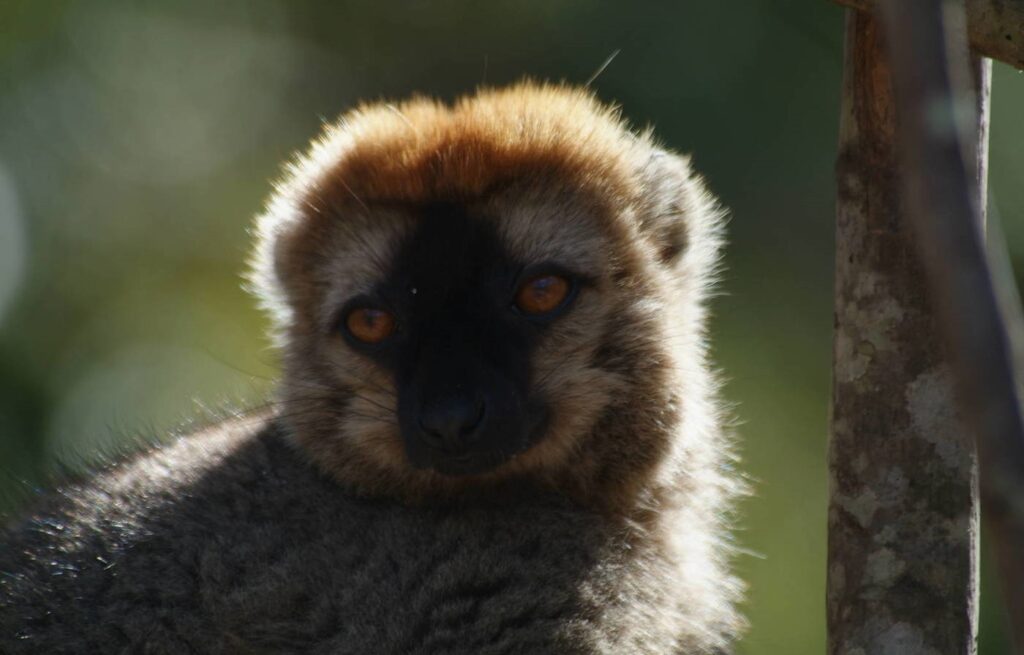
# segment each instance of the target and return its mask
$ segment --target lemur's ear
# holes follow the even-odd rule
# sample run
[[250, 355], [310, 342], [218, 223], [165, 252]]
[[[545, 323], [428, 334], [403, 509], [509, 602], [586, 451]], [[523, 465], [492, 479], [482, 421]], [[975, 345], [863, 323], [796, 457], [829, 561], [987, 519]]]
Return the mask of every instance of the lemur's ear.
[[704, 295], [714, 279], [723, 238], [724, 212], [715, 199], [706, 189], [702, 179], [692, 171], [688, 158], [660, 149], [654, 149], [640, 171], [642, 194], [638, 206], [638, 218], [641, 234], [649, 240], [661, 264], [670, 270], [679, 281], [683, 292]]
[[653, 152], [640, 173], [643, 193], [638, 217], [642, 233], [650, 240], [657, 250], [659, 260], [667, 266], [673, 266], [680, 261], [691, 239], [686, 224], [686, 184], [690, 174], [688, 162], [681, 157], [659, 149]]
[[704, 232], [715, 228], [718, 220], [722, 213], [711, 195], [705, 191], [703, 183], [692, 171], [688, 158], [660, 149], [655, 149], [641, 170], [641, 180], [643, 192], [638, 215], [642, 233], [650, 240], [657, 250], [659, 259], [666, 267], [676, 267], [681, 265], [689, 258], [690, 244], [700, 242]]

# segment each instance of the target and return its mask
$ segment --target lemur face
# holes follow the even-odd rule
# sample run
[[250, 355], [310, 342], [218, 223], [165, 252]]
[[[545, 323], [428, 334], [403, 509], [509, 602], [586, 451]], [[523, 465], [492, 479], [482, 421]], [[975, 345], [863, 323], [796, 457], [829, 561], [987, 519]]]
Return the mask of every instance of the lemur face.
[[480, 202], [374, 203], [348, 210], [348, 217], [326, 218], [321, 235], [305, 243], [323, 248], [312, 288], [323, 289], [313, 329], [294, 338], [314, 351], [319, 366], [293, 371], [304, 380], [293, 397], [301, 403], [314, 386], [319, 403], [337, 407], [336, 439], [392, 468], [398, 465], [451, 477], [479, 476], [530, 453], [566, 448], [573, 441], [566, 433], [585, 430], [611, 402], [613, 391], [623, 384], [622, 374], [594, 356], [609, 336], [603, 328], [617, 302], [605, 258], [609, 240], [600, 233], [600, 221], [582, 203], [541, 201], [536, 189], [522, 190], [514, 184]]
[[[700, 295], [705, 273], [687, 277], [690, 231], [686, 215], [711, 216], [710, 201], [682, 161], [625, 129], [614, 113], [580, 90], [527, 85], [468, 98], [452, 108], [417, 100], [398, 107], [379, 105], [354, 112], [327, 133], [289, 172], [261, 221], [254, 280], [278, 323], [285, 357], [281, 419], [311, 457], [335, 477], [366, 489], [447, 490], [518, 477], [549, 480], [569, 476], [580, 491], [656, 466], [671, 446], [670, 426], [678, 424], [678, 353], [689, 346], [699, 358]], [[718, 238], [711, 231], [702, 237], [711, 255], [690, 265], [696, 270], [709, 269]]]
[[409, 463], [416, 468], [431, 468], [447, 476], [489, 471], [542, 439], [551, 408], [535, 377], [537, 367], [531, 360], [555, 322], [566, 318], [582, 288], [592, 282], [585, 272], [569, 268], [581, 262], [541, 261], [518, 257], [503, 243], [493, 218], [468, 215], [466, 208], [453, 203], [439, 203], [406, 210], [412, 217], [410, 231], [397, 245], [393, 261], [373, 288], [348, 300], [339, 312], [337, 330], [346, 346], [386, 370], [394, 384], [398, 429]]

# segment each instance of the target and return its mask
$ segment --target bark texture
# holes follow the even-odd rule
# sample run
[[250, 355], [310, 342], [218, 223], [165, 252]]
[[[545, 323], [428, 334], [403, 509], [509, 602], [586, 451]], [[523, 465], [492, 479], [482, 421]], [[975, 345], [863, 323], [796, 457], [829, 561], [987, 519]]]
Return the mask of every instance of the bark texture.
[[976, 652], [978, 523], [976, 458], [971, 435], [963, 428], [954, 404], [952, 375], [943, 355], [939, 329], [931, 307], [901, 191], [896, 136], [897, 127], [891, 75], [884, 52], [881, 25], [866, 12], [848, 12], [838, 164], [833, 401], [830, 450], [830, 491], [827, 602], [828, 652], [833, 655], [897, 654], [904, 655], [970, 654]]
[[[1024, 0], [966, 0], [967, 26], [971, 48], [980, 54], [1003, 62], [1024, 70]], [[833, 0], [839, 4], [862, 10], [873, 10], [878, 4], [878, 0]]]

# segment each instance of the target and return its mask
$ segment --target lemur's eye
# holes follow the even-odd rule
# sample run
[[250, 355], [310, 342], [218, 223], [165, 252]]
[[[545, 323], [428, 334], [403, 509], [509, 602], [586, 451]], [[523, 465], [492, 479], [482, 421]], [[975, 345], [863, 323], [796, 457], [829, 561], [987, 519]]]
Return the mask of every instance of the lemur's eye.
[[564, 304], [570, 293], [572, 286], [569, 280], [559, 275], [543, 275], [527, 280], [519, 289], [516, 295], [515, 302], [519, 310], [526, 314], [533, 315], [547, 314], [558, 309]]
[[366, 307], [352, 309], [345, 318], [345, 325], [351, 335], [359, 341], [368, 344], [378, 344], [385, 340], [394, 332], [395, 324], [394, 316], [389, 312], [381, 309]]

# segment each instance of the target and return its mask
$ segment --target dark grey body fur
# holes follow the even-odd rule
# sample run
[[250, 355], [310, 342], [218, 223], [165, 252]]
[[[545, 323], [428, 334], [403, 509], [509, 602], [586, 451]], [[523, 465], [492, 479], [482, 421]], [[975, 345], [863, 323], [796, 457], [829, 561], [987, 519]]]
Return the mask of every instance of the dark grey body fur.
[[[7, 528], [0, 553], [0, 653], [554, 653], [602, 651], [602, 630], [615, 629], [599, 616], [612, 605], [627, 601], [630, 531], [551, 498], [517, 499], [514, 504], [410, 508], [390, 502], [355, 498], [319, 474], [272, 426], [214, 429], [123, 464], [81, 486], [47, 497], [30, 518]], [[630, 552], [630, 561], [645, 561], [641, 552]]]

